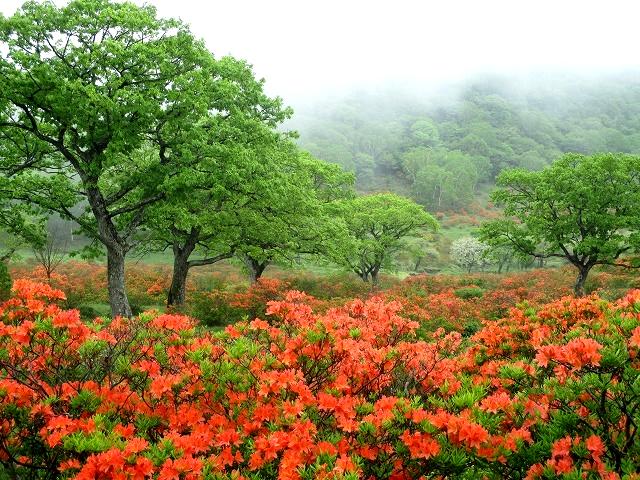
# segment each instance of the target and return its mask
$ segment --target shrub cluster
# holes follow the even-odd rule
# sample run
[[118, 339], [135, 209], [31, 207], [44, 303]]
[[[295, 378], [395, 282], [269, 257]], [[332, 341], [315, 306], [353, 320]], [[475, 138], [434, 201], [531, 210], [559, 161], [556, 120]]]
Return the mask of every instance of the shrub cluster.
[[640, 450], [637, 428], [640, 422], [640, 291], [633, 291], [615, 304], [593, 297], [578, 299], [565, 298], [536, 308], [523, 305], [499, 320], [485, 320], [479, 330], [469, 337], [439, 329], [421, 336], [422, 323], [402, 316], [403, 304], [378, 297], [353, 301], [318, 315], [312, 310], [313, 299], [297, 291], [289, 292], [284, 300], [268, 302], [265, 318], [230, 326], [219, 334], [201, 333], [191, 319], [177, 315], [143, 314], [137, 318], [83, 324], [77, 311], [58, 308], [65, 294], [49, 286], [19, 279], [14, 286], [15, 295], [0, 307], [0, 471], [11, 478], [163, 479], [462, 478], [639, 478]]

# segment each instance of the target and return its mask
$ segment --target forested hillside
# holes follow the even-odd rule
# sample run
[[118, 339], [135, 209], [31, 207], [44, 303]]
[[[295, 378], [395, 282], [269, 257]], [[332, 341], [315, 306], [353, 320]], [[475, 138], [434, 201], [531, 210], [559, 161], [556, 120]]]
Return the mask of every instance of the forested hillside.
[[331, 99], [321, 99], [297, 108], [290, 126], [300, 133], [299, 144], [319, 158], [339, 164], [356, 173], [358, 189], [362, 191], [390, 190], [409, 195], [432, 211], [455, 210], [467, 206], [484, 185], [492, 185], [497, 174], [505, 168], [517, 167], [538, 170], [565, 152], [591, 153], [605, 151], [636, 153], [640, 152], [640, 80], [636, 74], [626, 74], [587, 77], [551, 75], [542, 77], [486, 77], [446, 90], [419, 93], [419, 88], [410, 92], [397, 89], [355, 93]]

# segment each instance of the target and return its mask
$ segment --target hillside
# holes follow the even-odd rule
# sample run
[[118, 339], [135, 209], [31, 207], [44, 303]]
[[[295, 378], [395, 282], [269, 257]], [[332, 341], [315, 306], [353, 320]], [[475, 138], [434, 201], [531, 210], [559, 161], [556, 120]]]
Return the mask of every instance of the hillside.
[[439, 90], [391, 88], [374, 92], [359, 92], [317, 100], [296, 108], [294, 119], [287, 126], [300, 132], [299, 144], [321, 159], [336, 163], [357, 174], [357, 188], [364, 192], [389, 190], [408, 195], [432, 211], [460, 210], [469, 206], [492, 186], [497, 174], [505, 168], [519, 167], [536, 170], [548, 164], [564, 152], [592, 153], [603, 151], [640, 153], [640, 79], [632, 73], [614, 75], [581, 77], [555, 74], [537, 77], [487, 77]]

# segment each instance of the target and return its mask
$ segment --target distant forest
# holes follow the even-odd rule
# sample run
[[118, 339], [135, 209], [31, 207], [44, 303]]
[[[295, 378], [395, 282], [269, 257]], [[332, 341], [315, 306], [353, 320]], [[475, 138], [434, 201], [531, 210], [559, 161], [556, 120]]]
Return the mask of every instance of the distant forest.
[[489, 77], [435, 93], [409, 93], [391, 89], [374, 93], [355, 93], [339, 98], [321, 100], [296, 109], [294, 120], [287, 126], [300, 132], [299, 144], [320, 159], [339, 164], [357, 175], [357, 189], [363, 192], [388, 190], [409, 196], [432, 211], [457, 210], [469, 205], [479, 193], [488, 189], [501, 169], [517, 167], [533, 170], [540, 169], [565, 152], [592, 153], [606, 151], [640, 153], [640, 75], [636, 72], [613, 76], [584, 78], [548, 75], [541, 78]]

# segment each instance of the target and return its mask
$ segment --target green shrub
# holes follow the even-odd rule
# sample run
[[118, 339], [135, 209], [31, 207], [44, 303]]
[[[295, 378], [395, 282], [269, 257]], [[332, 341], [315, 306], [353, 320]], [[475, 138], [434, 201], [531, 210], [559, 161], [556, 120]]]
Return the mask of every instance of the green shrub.
[[81, 318], [84, 320], [90, 321], [100, 316], [100, 314], [94, 307], [87, 305], [80, 305], [77, 309], [79, 310]]
[[482, 322], [477, 319], [470, 319], [464, 324], [464, 328], [462, 332], [463, 337], [470, 337], [479, 331], [482, 327]]
[[463, 299], [480, 298], [484, 295], [484, 291], [482, 288], [475, 286], [466, 287], [460, 288], [455, 290], [454, 293], [457, 297]]
[[10, 298], [11, 291], [12, 285], [12, 280], [5, 262], [0, 262], [0, 300], [4, 301]]
[[481, 277], [477, 276], [460, 276], [458, 284], [461, 286], [486, 287], [487, 285], [487, 280]]
[[247, 316], [244, 309], [230, 305], [228, 295], [225, 291], [214, 290], [210, 292], [198, 292], [193, 294], [188, 304], [186, 313], [199, 321], [204, 325], [210, 327], [218, 327], [227, 325], [241, 320]]

